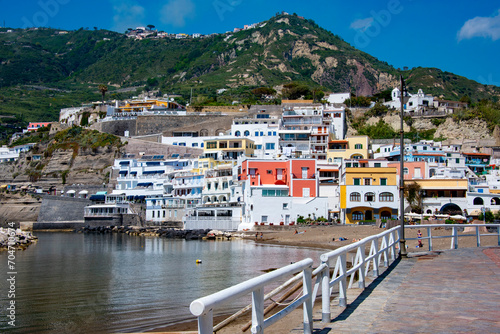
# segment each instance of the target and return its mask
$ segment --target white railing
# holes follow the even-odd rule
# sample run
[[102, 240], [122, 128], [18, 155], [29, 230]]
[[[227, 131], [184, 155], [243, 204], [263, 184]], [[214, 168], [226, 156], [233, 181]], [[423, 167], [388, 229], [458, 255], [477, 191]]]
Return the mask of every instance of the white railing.
[[[368, 274], [371, 267], [373, 277], [378, 277], [382, 256], [383, 258], [383, 266], [388, 267], [396, 258], [396, 246], [399, 242], [399, 237], [400, 225], [376, 235], [368, 237], [354, 243], [321, 255], [322, 265], [316, 271], [321, 268], [314, 291], [317, 292], [319, 288], [319, 281], [321, 278], [322, 304], [322, 322], [331, 322], [330, 299], [335, 285], [338, 285], [339, 301], [339, 306], [344, 307], [347, 305], [347, 288], [351, 288], [353, 284], [356, 272], [358, 273], [358, 287], [364, 289], [365, 287], [365, 278]], [[351, 262], [353, 267], [347, 270], [347, 255], [355, 250]], [[334, 263], [335, 268], [330, 278], [330, 269]], [[366, 246], [369, 245], [370, 249], [368, 255], [366, 255]], [[346, 284], [349, 277], [349, 285]]]
[[[427, 236], [419, 238], [406, 238], [406, 240], [428, 240], [428, 250], [431, 251], [433, 250], [432, 240], [435, 239], [447, 238], [451, 238], [451, 249], [458, 249], [458, 241], [460, 237], [476, 237], [476, 241], [477, 247], [481, 247], [481, 236], [498, 236], [498, 244], [500, 247], [500, 224], [427, 224], [425, 225], [406, 225], [405, 228], [420, 229], [427, 229]], [[432, 236], [432, 230], [437, 227], [451, 229], [451, 235], [441, 236]], [[458, 228], [465, 228], [468, 227], [474, 227], [476, 233], [472, 234], [466, 234], [458, 235]], [[493, 233], [481, 234], [479, 229], [487, 227], [497, 227], [497, 232]]]
[[[252, 294], [252, 322], [251, 333], [264, 333], [264, 329], [272, 325], [298, 307], [303, 303], [304, 315], [304, 333], [311, 334], [313, 327], [312, 309], [313, 305], [312, 292], [312, 268], [313, 260], [308, 258], [298, 262], [246, 281], [208, 296], [196, 300], [191, 303], [190, 308], [191, 313], [198, 317], [198, 333], [203, 334], [213, 333], [213, 313], [216, 308], [231, 301], [239, 298], [250, 293]], [[280, 279], [298, 272], [302, 272], [303, 284], [303, 289], [302, 296], [280, 311], [268, 318], [264, 320], [264, 287], [275, 282]]]

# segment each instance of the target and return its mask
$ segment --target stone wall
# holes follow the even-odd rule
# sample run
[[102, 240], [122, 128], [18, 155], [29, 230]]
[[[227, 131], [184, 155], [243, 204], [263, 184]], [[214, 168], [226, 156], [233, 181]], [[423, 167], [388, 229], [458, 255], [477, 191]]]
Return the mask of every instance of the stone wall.
[[84, 208], [93, 203], [89, 200], [85, 199], [45, 195], [42, 200], [37, 223], [33, 224], [33, 230], [40, 229], [67, 228], [75, 228], [71, 226], [79, 225], [83, 226], [84, 218]]
[[130, 138], [126, 147], [125, 148], [126, 153], [130, 154], [134, 154], [139, 158], [139, 153], [143, 153], [146, 155], [163, 155], [167, 158], [173, 154], [178, 154], [182, 158], [185, 154], [189, 154], [193, 157], [197, 157], [203, 153], [203, 149], [184, 146], [176, 146], [157, 143], [136, 139]]
[[161, 116], [157, 115], [145, 116], [140, 116], [137, 118], [136, 135], [141, 136], [152, 134], [162, 133], [167, 136], [171, 136], [174, 131], [196, 131], [201, 132], [204, 130], [209, 133], [204, 135], [214, 136], [218, 131], [226, 131], [230, 129], [234, 115], [201, 115], [175, 116]]
[[250, 106], [248, 105], [240, 105], [236, 106], [210, 106], [194, 107], [190, 106], [186, 108], [187, 113], [194, 112], [218, 112], [222, 113], [241, 112], [248, 112]]
[[119, 136], [124, 136], [125, 131], [129, 131], [130, 136], [136, 136], [136, 119], [131, 119], [129, 120], [120, 120], [104, 122], [93, 123], [90, 127], [99, 131]]

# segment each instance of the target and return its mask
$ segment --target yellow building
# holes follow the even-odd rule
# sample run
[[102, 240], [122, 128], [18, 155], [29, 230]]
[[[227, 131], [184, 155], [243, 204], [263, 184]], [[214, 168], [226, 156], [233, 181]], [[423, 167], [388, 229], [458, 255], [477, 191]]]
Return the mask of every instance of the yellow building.
[[254, 157], [254, 150], [255, 148], [254, 141], [247, 138], [237, 137], [232, 138], [220, 138], [210, 139], [204, 140], [204, 157], [208, 158], [212, 158], [216, 160], [237, 159], [238, 156], [244, 155], [247, 157]]
[[397, 173], [397, 169], [393, 167], [346, 167], [344, 174], [344, 183], [340, 188], [340, 203], [341, 213], [344, 223], [349, 224], [356, 224], [363, 221], [368, 222], [374, 221], [378, 219], [397, 219], [399, 207], [399, 199]]
[[333, 140], [329, 141], [328, 147], [327, 158], [330, 163], [340, 158], [345, 159], [365, 159], [369, 158], [369, 136], [349, 136], [344, 140]]

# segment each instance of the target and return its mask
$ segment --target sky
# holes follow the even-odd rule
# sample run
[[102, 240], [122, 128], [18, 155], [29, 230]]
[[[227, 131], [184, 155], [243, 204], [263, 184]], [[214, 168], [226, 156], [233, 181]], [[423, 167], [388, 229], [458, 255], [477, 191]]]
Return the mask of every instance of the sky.
[[309, 2], [302, 0], [277, 1], [273, 0], [71, 0], [0, 0], [0, 25], [13, 28], [40, 26], [71, 30], [89, 27], [123, 32], [130, 27], [153, 25], [158, 29], [171, 33], [223, 33], [245, 25], [267, 20], [280, 11], [297, 14], [313, 20], [320, 26], [339, 36], [355, 47], [397, 68], [410, 67], [434, 67], [466, 77], [484, 84], [500, 85], [500, 1], [482, 0], [472, 2], [468, 0], [361, 0], [353, 1], [333, 0]]

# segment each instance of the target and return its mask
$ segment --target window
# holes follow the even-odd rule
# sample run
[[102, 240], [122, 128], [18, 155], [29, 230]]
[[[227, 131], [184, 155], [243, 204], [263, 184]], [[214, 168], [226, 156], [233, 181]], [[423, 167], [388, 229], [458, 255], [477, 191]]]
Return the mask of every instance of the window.
[[260, 150], [262, 149], [262, 145], [258, 144], [260, 145], [255, 145], [255, 149]]
[[264, 132], [262, 130], [260, 133], [260, 136], [264, 136]]
[[267, 175], [268, 174], [272, 174], [272, 170], [266, 170]]
[[388, 192], [384, 192], [379, 195], [379, 201], [382, 202], [392, 202], [394, 201], [394, 197], [392, 193]]
[[358, 211], [354, 211], [352, 214], [352, 219], [355, 220], [363, 220], [364, 216], [362, 212]]
[[217, 147], [217, 142], [207, 142], [207, 149], [216, 149]]
[[475, 197], [477, 198], [474, 198], [473, 203], [475, 205], [483, 205], [484, 203], [483, 199], [479, 197]]
[[247, 129], [244, 133], [244, 136], [247, 137], [251, 134], [250, 133]]
[[283, 208], [285, 210], [289, 209], [288, 208], [288, 203], [283, 203], [282, 209]]
[[458, 158], [455, 159], [456, 164], [459, 164], [460, 163], [460, 159]]
[[228, 146], [227, 142], [219, 142], [219, 148], [223, 149], [221, 148], [227, 148]]
[[404, 170], [404, 175], [408, 175], [409, 173], [409, 169], [406, 167], [404, 167], [403, 172]]
[[265, 197], [276, 197], [278, 192], [279, 196], [278, 194], [279, 197], [281, 193], [281, 190], [267, 189], [263, 189], [262, 192], [262, 196]]
[[371, 192], [365, 194], [365, 202], [374, 202], [375, 200], [375, 194]]
[[380, 185], [387, 185], [387, 178], [381, 178], [380, 181]]
[[369, 178], [365, 178], [364, 181], [364, 185], [371, 185], [371, 179]]
[[346, 163], [346, 167], [351, 167], [351, 163]]
[[275, 143], [266, 143], [266, 150], [274, 150], [275, 148]]
[[381, 163], [376, 163], [375, 162], [374, 167], [381, 167]]
[[355, 144], [355, 149], [362, 149], [363, 147], [363, 145], [361, 144]]
[[354, 178], [353, 181], [354, 181], [354, 185], [360, 185], [360, 178]]
[[302, 172], [302, 178], [305, 179], [307, 178], [308, 174], [308, 167], [303, 167], [301, 168]]
[[259, 132], [257, 131], [255, 131], [255, 135], [254, 133], [255, 137], [259, 136]]
[[152, 218], [155, 218], [155, 211], [152, 211]]
[[[273, 136], [276, 136], [277, 135], [276, 131], [273, 131]], [[274, 124], [274, 123], [273, 122], [273, 124]]]
[[268, 221], [268, 216], [263, 216], [265, 215], [261, 216], [261, 222], [263, 223], [267, 223]]
[[192, 143], [192, 147], [198, 147], [198, 143]]
[[236, 131], [235, 134], [236, 138], [237, 137], [241, 136], [241, 132], [240, 131]]
[[356, 192], [354, 192], [350, 194], [350, 201], [355, 202], [359, 202], [361, 201], [361, 197], [360, 193]]

